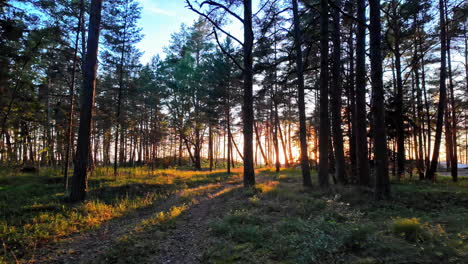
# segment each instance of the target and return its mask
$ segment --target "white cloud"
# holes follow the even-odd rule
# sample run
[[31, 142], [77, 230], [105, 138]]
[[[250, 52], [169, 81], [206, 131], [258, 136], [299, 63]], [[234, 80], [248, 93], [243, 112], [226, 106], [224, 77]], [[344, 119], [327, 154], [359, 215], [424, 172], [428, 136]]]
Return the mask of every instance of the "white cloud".
[[140, 0], [141, 6], [142, 4], [143, 10], [144, 12], [148, 12], [152, 14], [159, 15], [163, 15], [173, 17], [176, 15], [174, 13], [168, 10], [158, 7], [154, 2], [154, 0]]

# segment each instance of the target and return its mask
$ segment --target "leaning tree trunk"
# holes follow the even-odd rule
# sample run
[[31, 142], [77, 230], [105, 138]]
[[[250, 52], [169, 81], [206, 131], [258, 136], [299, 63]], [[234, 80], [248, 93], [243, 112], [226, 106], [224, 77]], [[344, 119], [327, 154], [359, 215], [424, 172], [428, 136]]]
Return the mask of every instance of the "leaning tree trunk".
[[388, 170], [387, 145], [385, 117], [384, 96], [382, 60], [381, 39], [380, 1], [369, 0], [370, 12], [370, 50], [371, 72], [372, 96], [373, 129], [374, 135], [374, 153], [375, 175], [375, 195], [376, 199], [389, 198], [390, 194], [390, 184]]
[[296, 51], [296, 67], [298, 80], [298, 101], [300, 129], [300, 142], [301, 168], [304, 186], [312, 186], [310, 171], [309, 161], [307, 147], [307, 129], [306, 124], [305, 103], [304, 84], [303, 67], [301, 42], [301, 32], [299, 20], [297, 0], [292, 0], [293, 7], [294, 27], [294, 36]]
[[72, 180], [72, 185], [70, 197], [70, 201], [75, 202], [80, 201], [85, 199], [87, 186], [87, 170], [90, 152], [90, 139], [92, 115], [94, 105], [96, 82], [98, 64], [97, 62], [98, 50], [101, 16], [102, 0], [92, 0], [91, 4], [91, 8], [87, 46], [86, 61], [85, 59], [82, 99], [80, 114], [80, 121], [76, 157], [76, 162], [74, 170], [74, 174]]
[[446, 78], [447, 74], [446, 63], [446, 49], [447, 49], [445, 20], [444, 11], [444, 4], [443, 0], [439, 0], [440, 24], [441, 53], [440, 81], [439, 82], [440, 87], [439, 96], [439, 100], [437, 112], [437, 118], [435, 139], [432, 160], [427, 172], [426, 177], [429, 180], [435, 181], [435, 174], [437, 167], [441, 142], [442, 130], [444, 119], [444, 113], [446, 101]]
[[244, 178], [243, 176], [244, 187], [255, 185], [255, 178], [253, 156], [253, 124], [254, 120], [253, 97], [253, 59], [252, 55], [254, 36], [252, 28], [252, 0], [244, 0], [244, 43], [243, 47], [244, 67], [243, 71], [244, 83], [243, 108], [243, 116], [244, 128], [243, 132], [244, 138]]
[[320, 3], [321, 10], [320, 17], [320, 52], [321, 56], [320, 67], [320, 120], [319, 143], [319, 170], [318, 175], [319, 185], [324, 188], [328, 187], [329, 185], [329, 143], [330, 125], [328, 113], [328, 85], [329, 81], [328, 66], [328, 56], [329, 50], [328, 39], [328, 0], [321, 0]]

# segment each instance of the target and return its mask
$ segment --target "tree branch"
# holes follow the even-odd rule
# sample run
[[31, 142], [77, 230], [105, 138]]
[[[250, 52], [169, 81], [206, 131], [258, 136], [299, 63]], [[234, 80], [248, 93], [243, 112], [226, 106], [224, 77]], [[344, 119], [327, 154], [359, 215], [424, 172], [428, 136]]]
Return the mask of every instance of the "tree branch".
[[207, 15], [194, 8], [190, 1], [191, 0], [186, 0], [187, 7], [194, 12], [207, 19], [212, 25], [225, 34], [243, 46], [244, 44], [240, 40], [224, 30], [211, 18]]
[[237, 19], [242, 23], [244, 23], [244, 20], [239, 16], [233, 12], [227, 7], [221, 4], [214, 1], [204, 1], [200, 4], [200, 8], [201, 7], [206, 4], [219, 7], [223, 9]]
[[215, 36], [216, 41], [222, 52], [232, 60], [240, 70], [244, 71], [244, 69], [230, 53], [224, 49], [224, 48], [221, 44], [219, 40], [218, 33], [217, 35], [216, 28], [213, 28], [213, 33]]

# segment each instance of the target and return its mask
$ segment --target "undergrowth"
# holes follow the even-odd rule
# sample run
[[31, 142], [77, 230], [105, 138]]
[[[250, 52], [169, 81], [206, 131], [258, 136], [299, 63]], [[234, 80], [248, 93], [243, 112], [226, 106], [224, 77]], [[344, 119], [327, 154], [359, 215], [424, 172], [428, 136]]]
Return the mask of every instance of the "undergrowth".
[[243, 190], [246, 199], [230, 201], [226, 212], [222, 218], [213, 220], [210, 226], [211, 239], [210, 248], [205, 254], [205, 263], [465, 263], [467, 257], [468, 231], [466, 224], [468, 220], [466, 179], [462, 178], [458, 185], [442, 179], [436, 184], [421, 182], [403, 182], [393, 185], [393, 200], [374, 202], [371, 193], [362, 193], [352, 187], [343, 187], [323, 192], [316, 188], [306, 189], [301, 187], [300, 172], [289, 169], [276, 173], [272, 170], [264, 169], [260, 175], [265, 178], [263, 183], [258, 184], [252, 189]]
[[219, 182], [227, 179], [228, 175], [220, 170], [211, 172], [203, 171], [189, 171], [172, 169], [160, 170], [154, 170], [144, 167], [121, 168], [118, 178], [114, 178], [109, 168], [97, 168], [90, 177], [88, 195], [85, 202], [77, 204], [69, 204], [65, 202], [65, 194], [60, 170], [43, 168], [37, 173], [16, 173], [6, 170], [0, 176], [0, 241], [3, 245], [0, 263], [4, 262], [27, 261], [34, 253], [36, 248], [48, 243], [56, 241], [68, 235], [98, 227], [104, 222], [122, 217], [135, 210], [149, 206], [168, 197], [176, 191], [196, 186]]

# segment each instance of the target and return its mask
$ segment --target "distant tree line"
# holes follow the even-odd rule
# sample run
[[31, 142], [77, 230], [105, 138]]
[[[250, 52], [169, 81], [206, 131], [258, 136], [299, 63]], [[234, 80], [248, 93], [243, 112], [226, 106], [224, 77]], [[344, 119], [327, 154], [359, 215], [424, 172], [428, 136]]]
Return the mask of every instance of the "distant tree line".
[[[0, 161], [3, 166], [51, 166], [64, 168], [64, 185], [68, 189], [69, 166], [74, 164], [71, 199], [84, 200], [88, 173], [96, 166], [112, 166], [116, 178], [120, 166], [146, 165], [151, 167], [190, 166], [197, 170], [234, 167], [243, 164], [245, 186], [255, 185], [255, 166], [301, 167], [304, 186], [312, 186], [311, 168], [317, 169], [319, 187], [326, 188], [331, 184], [355, 184], [373, 189], [377, 199], [390, 197], [390, 175], [399, 180], [409, 177], [434, 180], [439, 161], [445, 161], [453, 180], [457, 181], [458, 163], [468, 163], [468, 90], [467, 3], [460, 0], [420, 1], [308, 0], [262, 0], [257, 7], [249, 0], [186, 1], [187, 8], [198, 14], [199, 19], [175, 32], [163, 55], [154, 57], [145, 66], [139, 62], [143, 53], [135, 47], [143, 37], [138, 23], [142, 8], [136, 0], [34, 0], [20, 1], [0, 1]], [[233, 26], [242, 28], [243, 36], [238, 36], [229, 31]]]

